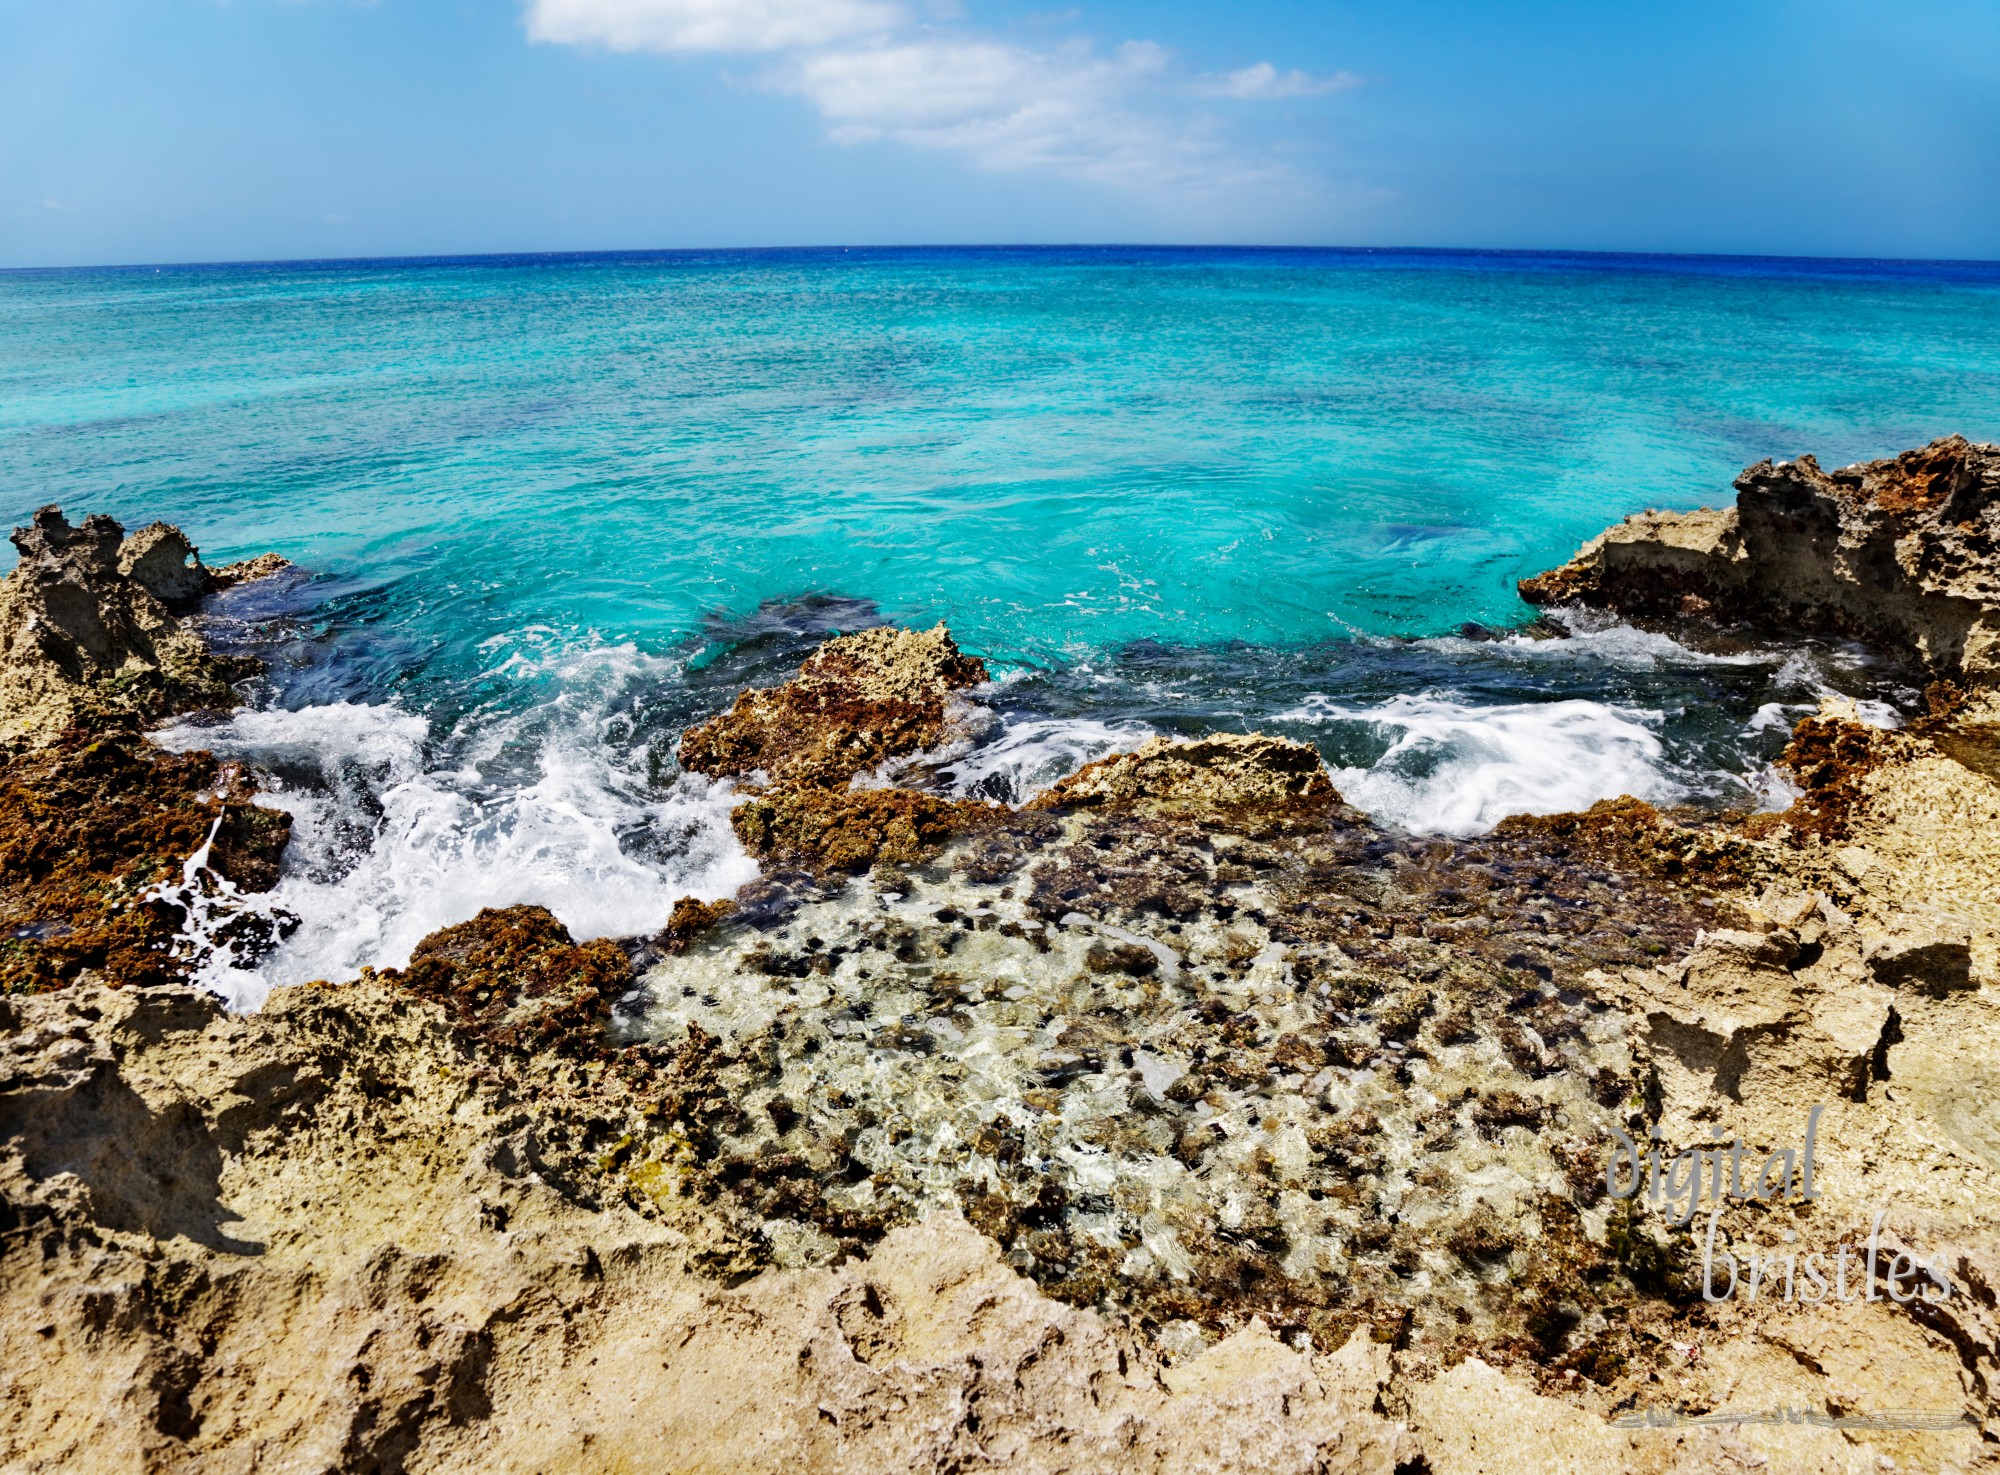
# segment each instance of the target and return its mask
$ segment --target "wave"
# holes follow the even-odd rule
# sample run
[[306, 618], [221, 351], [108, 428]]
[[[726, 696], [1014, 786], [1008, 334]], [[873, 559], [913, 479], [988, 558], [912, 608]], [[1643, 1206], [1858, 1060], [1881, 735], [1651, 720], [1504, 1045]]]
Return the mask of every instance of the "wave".
[[1684, 796], [1686, 788], [1665, 771], [1665, 746], [1654, 729], [1662, 714], [1618, 708], [1588, 700], [1477, 706], [1434, 693], [1398, 696], [1377, 707], [1352, 707], [1318, 696], [1274, 720], [1306, 724], [1355, 724], [1368, 728], [1385, 747], [1368, 766], [1332, 767], [1331, 776], [1345, 798], [1378, 820], [1412, 832], [1467, 836], [1485, 832], [1505, 816], [1580, 810], [1599, 800], [1626, 794], [1660, 803]]
[[[239, 1008], [257, 1008], [273, 985], [353, 977], [363, 965], [401, 966], [424, 935], [490, 908], [529, 902], [545, 906], [580, 938], [642, 934], [662, 927], [676, 898], [726, 896], [757, 874], [729, 827], [730, 786], [683, 774], [660, 792], [648, 779], [643, 755], [606, 732], [612, 699], [645, 659], [624, 646], [571, 659], [553, 698], [505, 719], [470, 717], [452, 741], [438, 742], [427, 719], [390, 704], [338, 703], [289, 711], [240, 711], [220, 725], [177, 724], [153, 736], [176, 752], [202, 748], [246, 762], [265, 776], [262, 803], [291, 812], [295, 825], [278, 886], [265, 895], [242, 898], [212, 884], [196, 897], [187, 937], [198, 958], [196, 980]], [[261, 912], [282, 942], [252, 962], [237, 948], [213, 946], [221, 911], [237, 915], [247, 908]]]
[[1679, 668], [1776, 666], [1787, 659], [1784, 651], [1752, 646], [1734, 650], [1700, 650], [1661, 632], [1644, 630], [1590, 610], [1562, 610], [1545, 613], [1544, 620], [1563, 632], [1559, 635], [1538, 635], [1515, 631], [1475, 640], [1464, 636], [1430, 637], [1413, 643], [1445, 654], [1492, 659], [1555, 662], [1590, 660], [1633, 671]]
[[1085, 718], [1022, 720], [1004, 720], [996, 736], [939, 770], [939, 777], [956, 796], [1019, 804], [1085, 765], [1111, 753], [1135, 748], [1156, 734], [1150, 726], [1136, 721], [1111, 723]]

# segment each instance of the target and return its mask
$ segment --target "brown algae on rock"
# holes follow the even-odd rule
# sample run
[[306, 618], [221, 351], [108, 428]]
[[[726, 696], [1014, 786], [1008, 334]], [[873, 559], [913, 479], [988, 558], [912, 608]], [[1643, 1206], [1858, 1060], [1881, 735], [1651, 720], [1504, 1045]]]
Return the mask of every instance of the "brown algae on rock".
[[[126, 538], [119, 524], [100, 513], [73, 527], [53, 506], [13, 533], [21, 562], [0, 584], [0, 992], [32, 992], [88, 979], [117, 984], [153, 984], [188, 977], [196, 944], [183, 933], [187, 910], [173, 883], [257, 893], [275, 885], [291, 816], [254, 804], [256, 786], [239, 765], [219, 763], [206, 753], [164, 754], [143, 740], [142, 723], [192, 709], [234, 705], [233, 681], [254, 671], [254, 663], [218, 658], [175, 613], [217, 585], [179, 530], [158, 522]], [[203, 946], [228, 946], [246, 960], [272, 944], [285, 918], [245, 912], [225, 920]], [[183, 873], [197, 854], [207, 862], [189, 879]]]

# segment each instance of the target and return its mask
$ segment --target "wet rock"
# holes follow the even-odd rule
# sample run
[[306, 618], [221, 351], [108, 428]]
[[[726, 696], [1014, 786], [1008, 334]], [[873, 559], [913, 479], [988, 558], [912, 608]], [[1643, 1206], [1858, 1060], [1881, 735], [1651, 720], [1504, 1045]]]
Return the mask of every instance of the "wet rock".
[[1316, 749], [1306, 744], [1259, 734], [1239, 735], [1217, 734], [1194, 739], [1153, 738], [1132, 752], [1116, 754], [1084, 766], [1032, 801], [1030, 808], [1160, 805], [1237, 809], [1333, 806], [1340, 801]]
[[674, 905], [662, 937], [666, 952], [681, 952], [736, 909], [735, 902], [726, 898], [706, 903], [690, 896], [680, 898]]
[[407, 969], [386, 971], [383, 976], [410, 994], [445, 1004], [457, 1025], [480, 1038], [508, 1048], [587, 1058], [603, 1053], [611, 1000], [626, 988], [630, 970], [624, 952], [606, 939], [578, 945], [555, 916], [539, 906], [522, 905], [501, 909], [485, 908], [472, 920], [432, 933], [416, 946]]
[[762, 861], [796, 865], [821, 873], [863, 871], [878, 863], [912, 864], [934, 857], [952, 835], [989, 823], [1002, 812], [995, 806], [919, 792], [889, 789], [847, 790], [800, 787], [774, 790], [748, 799], [731, 811], [732, 826], [748, 851]]
[[174, 951], [185, 914], [161, 893], [206, 842], [212, 872], [248, 892], [273, 887], [291, 826], [291, 815], [251, 803], [256, 791], [244, 771], [201, 752], [165, 755], [131, 734], [93, 740], [73, 730], [49, 746], [16, 755], [0, 767], [0, 990], [28, 993], [63, 986], [90, 972], [112, 984], [154, 984], [186, 977], [188, 960]]
[[1951, 436], [1894, 458], [1824, 472], [1811, 457], [1755, 465], [1737, 477], [1738, 504], [1730, 510], [1639, 514], [1587, 543], [1566, 566], [1521, 583], [1522, 598], [1541, 605], [1577, 604], [1613, 610], [1629, 618], [1748, 622], [1869, 639], [1916, 655], [1940, 676], [1986, 683], [2000, 677], [2000, 448]]
[[[13, 534], [21, 563], [0, 585], [0, 928], [0, 988], [43, 991], [89, 975], [116, 984], [158, 983], [185, 977], [196, 960], [183, 930], [188, 885], [205, 896], [222, 883], [247, 893], [275, 886], [291, 817], [253, 804], [254, 786], [242, 770], [197, 752], [172, 757], [152, 749], [138, 734], [143, 723], [194, 710], [235, 705], [231, 683], [255, 669], [254, 663], [218, 659], [175, 614], [214, 586], [191, 544], [176, 528], [157, 522], [126, 538], [116, 520], [96, 514], [74, 527], [51, 505]], [[276, 915], [223, 921], [245, 956], [269, 945], [289, 919]], [[199, 852], [207, 865], [182, 875]]]
[[745, 689], [728, 712], [686, 731], [679, 749], [680, 762], [690, 771], [717, 777], [741, 778], [761, 773], [772, 785], [840, 785], [886, 761], [943, 745], [952, 730], [947, 698], [987, 680], [984, 664], [962, 654], [942, 624], [928, 631], [881, 628], [829, 639], [803, 662], [796, 677], [778, 687]]

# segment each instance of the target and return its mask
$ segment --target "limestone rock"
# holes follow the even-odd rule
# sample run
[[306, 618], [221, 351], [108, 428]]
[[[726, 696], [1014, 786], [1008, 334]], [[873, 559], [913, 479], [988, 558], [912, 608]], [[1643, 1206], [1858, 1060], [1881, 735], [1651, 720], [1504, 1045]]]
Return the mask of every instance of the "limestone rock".
[[946, 837], [978, 823], [994, 806], [860, 782], [888, 765], [940, 748], [961, 731], [961, 692], [988, 679], [983, 662], [962, 654], [943, 624], [925, 632], [883, 627], [829, 639], [807, 657], [794, 678], [776, 688], [746, 688], [728, 711], [685, 732], [678, 753], [684, 768], [710, 776], [763, 782], [764, 787], [733, 810], [731, 823], [747, 848], [762, 860], [824, 873], [864, 870], [876, 862], [910, 863], [934, 856]]
[[1792, 912], [1797, 925], [1760, 931], [1722, 930], [1704, 933], [1697, 948], [1670, 971], [1634, 975], [1635, 999], [1647, 1018], [1645, 1040], [1669, 1114], [1690, 1117], [1715, 1108], [1716, 1101], [1760, 1097], [1767, 1102], [1850, 1096], [1865, 1088], [1875, 1052], [1889, 1026], [1893, 993], [1862, 977], [1857, 936], [1850, 924], [1830, 932], [1820, 915], [1786, 899], [1772, 899], [1773, 908]]
[[1127, 1332], [1042, 1296], [961, 1219], [948, 1215], [892, 1233], [870, 1257], [810, 1272], [768, 1272], [730, 1290], [690, 1270], [699, 1246], [691, 1222], [640, 1211], [612, 1192], [601, 1137], [644, 1119], [645, 1099], [484, 1044], [450, 1026], [444, 1009], [378, 981], [276, 992], [262, 1017], [234, 1020], [195, 992], [82, 990], [0, 1004], [0, 1338], [34, 1355], [5, 1360], [0, 1464], [11, 1470], [221, 1472], [285, 1469], [607, 1470], [659, 1468], [663, 1456], [720, 1470], [875, 1472], [971, 1469], [1389, 1473], [1414, 1455], [1408, 1435], [1373, 1409], [1374, 1386], [1339, 1359], [1313, 1359], [1253, 1327], [1170, 1371]]
[[1193, 739], [1153, 738], [1132, 752], [1112, 755], [1081, 768], [1032, 801], [1032, 808], [1160, 803], [1211, 808], [1243, 808], [1330, 805], [1340, 802], [1317, 751], [1307, 744], [1258, 734], [1216, 734]]
[[873, 629], [830, 639], [803, 662], [796, 677], [776, 688], [747, 688], [728, 711], [686, 731], [678, 754], [685, 769], [715, 777], [741, 778], [761, 773], [773, 784], [843, 785], [878, 764], [941, 746], [953, 731], [946, 699], [953, 693], [983, 683], [988, 677], [982, 662], [962, 654], [943, 625], [928, 631]]
[[181, 625], [149, 583], [171, 592], [185, 590], [198, 571], [184, 562], [193, 553], [178, 532], [159, 523], [139, 534], [129, 564], [120, 550], [125, 541], [119, 523], [99, 513], [73, 528], [53, 505], [37, 511], [30, 525], [13, 533], [21, 561], [0, 585], [0, 744], [46, 745], [74, 723], [106, 716], [141, 721], [193, 709], [234, 705], [230, 682], [248, 673], [242, 666], [214, 658], [196, 633]]
[[1573, 1475], [1636, 1466], [1630, 1463], [1626, 1437], [1598, 1418], [1543, 1397], [1475, 1357], [1467, 1359], [1424, 1389], [1413, 1402], [1413, 1425], [1423, 1438], [1428, 1468], [1438, 1475]]
[[1811, 457], [1753, 465], [1736, 479], [1737, 507], [1723, 512], [1643, 513], [1586, 544], [1567, 566], [1522, 582], [1522, 597], [1535, 604], [1584, 604], [1643, 619], [1692, 617], [1732, 623], [1745, 621], [1865, 638], [1916, 653], [1940, 676], [1990, 683], [2000, 675], [2000, 448], [1950, 437], [1890, 459], [1824, 472]]
[[433, 932], [415, 947], [408, 968], [386, 975], [410, 993], [446, 1004], [459, 1026], [501, 1046], [582, 1057], [601, 1054], [612, 999], [624, 990], [630, 973], [626, 957], [615, 944], [602, 940], [578, 944], [554, 914], [539, 906], [519, 905], [502, 909], [484, 908], [471, 920]]
[[[110, 735], [96, 740], [71, 732], [50, 745], [0, 761], [0, 939], [0, 990], [27, 992], [59, 987], [89, 973], [116, 984], [153, 984], [184, 977], [190, 959], [175, 951], [185, 916], [178, 904], [159, 895], [163, 883], [178, 881], [189, 858], [207, 843], [210, 870], [247, 892], [275, 886], [292, 816], [255, 804], [255, 787], [238, 766], [220, 763], [205, 752], [164, 755], [132, 735]], [[255, 955], [258, 940], [241, 931], [232, 939], [245, 960]]]
[[1972, 987], [1972, 928], [1965, 919], [1928, 912], [1907, 912], [1896, 915], [1887, 927], [1866, 937], [1865, 958], [1876, 981], [1893, 987], [1909, 987], [1936, 995]]
[[197, 550], [177, 527], [157, 521], [124, 538], [118, 554], [118, 571], [170, 607], [191, 605], [212, 590], [212, 573], [201, 564]]
[[290, 561], [275, 553], [266, 553], [252, 558], [208, 569], [211, 588], [217, 591], [275, 576], [294, 566]]
[[1645, 606], [1651, 612], [1695, 615], [1711, 613], [1721, 592], [1742, 576], [1747, 555], [1743, 549], [1737, 511], [1702, 508], [1688, 513], [1649, 511], [1634, 514], [1587, 542], [1567, 565], [1522, 582], [1521, 596], [1533, 604], [1604, 604], [1606, 590], [1616, 589], [1625, 603]]
[[1002, 812], [994, 805], [922, 792], [877, 788], [854, 790], [799, 786], [751, 796], [731, 812], [732, 827], [746, 849], [760, 860], [825, 873], [861, 871], [879, 862], [908, 865], [934, 857], [950, 837], [976, 829]]

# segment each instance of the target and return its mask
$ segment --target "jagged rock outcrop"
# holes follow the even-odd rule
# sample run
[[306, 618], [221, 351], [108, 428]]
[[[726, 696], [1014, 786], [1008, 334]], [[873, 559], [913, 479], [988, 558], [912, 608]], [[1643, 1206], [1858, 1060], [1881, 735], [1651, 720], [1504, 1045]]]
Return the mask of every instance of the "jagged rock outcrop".
[[12, 536], [21, 561], [0, 585], [0, 744], [42, 746], [79, 723], [119, 718], [141, 722], [188, 710], [232, 706], [231, 682], [247, 674], [245, 667], [213, 657], [198, 635], [177, 621], [158, 589], [178, 599], [198, 574], [175, 561], [178, 548], [187, 546], [176, 531], [157, 524], [134, 537], [131, 558], [125, 558], [123, 529], [115, 520], [98, 513], [73, 528], [55, 507], [45, 507]]
[[1331, 805], [1340, 801], [1317, 750], [1300, 742], [1257, 734], [1214, 734], [1192, 739], [1152, 738], [1132, 752], [1114, 754], [1088, 764], [1033, 800], [1034, 807], [1124, 805], [1165, 805], [1217, 809], [1272, 809]]
[[942, 623], [928, 632], [884, 627], [828, 639], [802, 663], [796, 676], [775, 688], [746, 688], [728, 711], [685, 732], [679, 750], [680, 763], [691, 772], [749, 782], [755, 792], [732, 814], [733, 827], [747, 849], [765, 862], [823, 872], [862, 870], [877, 861], [914, 862], [935, 854], [945, 838], [994, 815], [993, 805], [926, 794], [852, 787], [856, 779], [884, 765], [941, 748], [961, 731], [956, 694], [988, 680], [983, 662], [963, 655]]
[[1582, 604], [1641, 620], [1680, 619], [1743, 623], [1864, 638], [1927, 666], [1936, 676], [1985, 683], [2000, 679], [2000, 446], [1973, 444], [1956, 435], [1892, 458], [1825, 472], [1810, 455], [1791, 462], [1760, 462], [1737, 477], [1734, 509], [1641, 513], [1589, 541], [1566, 566], [1521, 582], [1522, 598], [1539, 605]]
[[[686, 766], [745, 786], [734, 821], [767, 870], [730, 905], [685, 900], [643, 945], [578, 940], [540, 907], [489, 909], [420, 943], [407, 968], [273, 994], [262, 1014], [234, 1018], [183, 986], [106, 989], [79, 963], [60, 992], [0, 1000], [0, 1345], [0, 1465], [27, 1470], [1062, 1470], [1847, 1472], [1992, 1467], [2000, 1443], [1999, 1232], [2000, 694], [1936, 686], [1934, 716], [1885, 733], [1832, 704], [1798, 728], [1786, 759], [1803, 792], [1784, 814], [1667, 812], [1628, 798], [1459, 840], [1387, 834], [1341, 803], [1313, 749], [1261, 736], [1158, 740], [1090, 766], [1022, 809], [974, 805], [919, 787], [985, 673], [939, 630], [842, 637], [686, 738]], [[231, 876], [276, 875], [238, 774], [72, 736], [23, 756], [51, 766], [0, 794], [0, 878], [37, 867], [110, 919], [148, 890], [137, 857], [182, 855], [199, 831]], [[1812, 1121], [1816, 1198], [1720, 1204], [1713, 1243], [1742, 1264], [1864, 1238], [1944, 1267], [1961, 1295], [1900, 1300], [1885, 1264], [1866, 1297], [1705, 1301], [1697, 1238], [1606, 1181], [1617, 1133], [1724, 1164], [1723, 1141], [1794, 1146]], [[155, 533], [118, 578], [177, 588], [178, 544]], [[1834, 1419], [1914, 1410], [1934, 1428], [1836, 1428]]]
[[[234, 705], [232, 682], [254, 670], [254, 664], [217, 657], [176, 613], [218, 585], [179, 530], [156, 522], [127, 538], [116, 520], [96, 514], [74, 527], [52, 506], [12, 534], [20, 564], [0, 585], [0, 991], [36, 991], [87, 979], [118, 984], [151, 984], [184, 977], [193, 958], [184, 943], [185, 900], [168, 894], [198, 851], [207, 861], [191, 884], [261, 892], [275, 885], [291, 816], [253, 804], [255, 786], [240, 768], [199, 753], [165, 755], [147, 744], [138, 731], [144, 723], [193, 710]], [[224, 925], [222, 941], [247, 961], [272, 942], [283, 919], [246, 915]]]
[[953, 733], [948, 701], [953, 694], [986, 681], [984, 663], [961, 654], [944, 625], [926, 632], [884, 627], [829, 639], [803, 662], [796, 676], [778, 687], [745, 689], [728, 711], [686, 731], [678, 755], [684, 768], [713, 777], [746, 778], [761, 773], [769, 784], [781, 786], [844, 786], [856, 775], [890, 760], [941, 747]]

